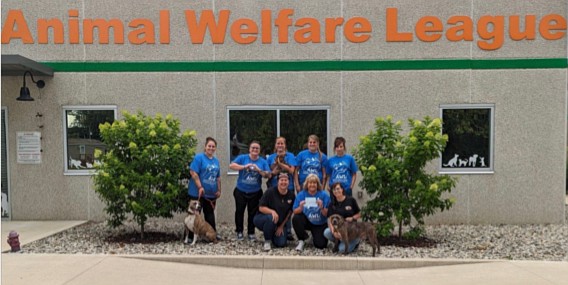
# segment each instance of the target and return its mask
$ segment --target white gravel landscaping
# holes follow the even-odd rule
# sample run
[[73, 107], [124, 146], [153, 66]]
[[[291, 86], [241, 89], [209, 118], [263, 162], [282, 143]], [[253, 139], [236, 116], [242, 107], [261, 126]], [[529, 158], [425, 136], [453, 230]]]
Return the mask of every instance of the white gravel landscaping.
[[[23, 246], [22, 253], [97, 254], [150, 254], [197, 255], [259, 255], [292, 256], [298, 255], [309, 256], [331, 256], [338, 255], [331, 252], [331, 242], [327, 250], [319, 250], [308, 244], [302, 253], [295, 251], [296, 241], [291, 241], [286, 248], [274, 248], [267, 253], [262, 250], [262, 234], [257, 230], [256, 234], [258, 241], [235, 241], [234, 225], [218, 224], [219, 233], [224, 239], [216, 244], [199, 242], [193, 247], [182, 242], [182, 222], [171, 220], [150, 220], [146, 226], [146, 231], [149, 235], [153, 232], [159, 232], [168, 238], [163, 242], [143, 243], [133, 240], [124, 242], [108, 241], [114, 237], [132, 234], [138, 231], [138, 226], [131, 221], [116, 229], [109, 229], [105, 223], [88, 223]], [[382, 246], [380, 257], [387, 258], [447, 258], [470, 259], [495, 259], [568, 261], [568, 224], [562, 225], [439, 225], [426, 227], [426, 237], [438, 242], [436, 246], [429, 248], [407, 248], [391, 246]], [[357, 252], [348, 256], [371, 256], [371, 248], [363, 243]]]

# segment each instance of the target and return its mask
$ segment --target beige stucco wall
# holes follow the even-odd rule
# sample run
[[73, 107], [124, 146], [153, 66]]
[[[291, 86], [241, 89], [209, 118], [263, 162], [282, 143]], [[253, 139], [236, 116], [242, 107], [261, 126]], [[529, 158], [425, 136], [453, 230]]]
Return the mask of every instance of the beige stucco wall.
[[[452, 194], [458, 201], [451, 210], [427, 219], [431, 223], [563, 223], [565, 189], [567, 69], [519, 69], [515, 70], [467, 70], [288, 72], [58, 72], [51, 78], [43, 78], [48, 85], [40, 92], [34, 87], [30, 88], [35, 102], [19, 102], [15, 100], [21, 83], [21, 77], [2, 77], [1, 104], [8, 112], [9, 148], [12, 218], [17, 220], [38, 219], [104, 219], [103, 205], [95, 195], [90, 176], [64, 176], [63, 131], [63, 105], [116, 105], [119, 110], [170, 113], [181, 120], [183, 129], [197, 129], [201, 147], [205, 136], [214, 136], [219, 142], [217, 154], [225, 170], [228, 163], [227, 106], [248, 105], [324, 105], [330, 107], [330, 137], [345, 136], [349, 147], [356, 146], [359, 136], [370, 132], [375, 117], [390, 114], [404, 122], [408, 117], [439, 116], [439, 104], [495, 103], [494, 174], [458, 175], [460, 181]], [[79, 9], [81, 18], [117, 18], [128, 21], [134, 18], [148, 18], [158, 23], [158, 10], [171, 10], [171, 43], [167, 45], [99, 45], [54, 45], [22, 44], [18, 41], [2, 45], [2, 54], [19, 54], [38, 61], [149, 61], [168, 62], [172, 61], [313, 60], [485, 59], [506, 58], [567, 58], [567, 40], [553, 41], [537, 40], [516, 42], [506, 39], [503, 48], [491, 52], [479, 50], [473, 42], [451, 43], [444, 39], [434, 43], [386, 43], [384, 37], [385, 9], [390, 6], [399, 8], [399, 30], [409, 31], [420, 16], [434, 15], [444, 20], [453, 15], [470, 15], [475, 19], [481, 15], [535, 14], [539, 17], [552, 12], [567, 16], [567, 1], [455, 1], [451, 0], [423, 1], [402, 0], [398, 1], [264, 1], [261, 8], [256, 1], [194, 1], [188, 3], [145, 1], [81, 1], [71, 4], [67, 1], [31, 2], [9, 0], [2, 3], [2, 25], [9, 9], [23, 10], [31, 30], [35, 33], [35, 18], [65, 18], [69, 9]], [[230, 9], [233, 17], [248, 17], [259, 21], [262, 8], [275, 10], [295, 8], [295, 17], [344, 17], [361, 16], [371, 20], [374, 30], [371, 40], [359, 45], [342, 40], [332, 44], [262, 44], [240, 45], [228, 40], [224, 45], [212, 45], [208, 39], [201, 45], [189, 44], [183, 9]], [[43, 162], [39, 165], [16, 164], [16, 131], [42, 131]], [[219, 203], [218, 220], [233, 223], [234, 202], [231, 194], [237, 177], [222, 175], [223, 195]], [[35, 117], [38, 112], [44, 115], [40, 120]]]

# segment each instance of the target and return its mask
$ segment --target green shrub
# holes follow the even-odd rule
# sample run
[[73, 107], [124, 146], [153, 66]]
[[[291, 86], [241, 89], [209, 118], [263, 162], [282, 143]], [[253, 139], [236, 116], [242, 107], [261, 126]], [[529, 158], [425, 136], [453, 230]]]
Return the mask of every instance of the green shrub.
[[[375, 118], [375, 130], [360, 138], [360, 142], [356, 149], [355, 157], [363, 175], [359, 185], [369, 194], [370, 199], [363, 208], [363, 215], [365, 219], [378, 223], [378, 233], [382, 236], [390, 235], [395, 227], [394, 220], [399, 224], [399, 237], [402, 237], [402, 228], [407, 225], [410, 229], [407, 236], [418, 237], [422, 232], [425, 217], [434, 214], [437, 209], [443, 211], [450, 208], [454, 199], [442, 198], [444, 192], [450, 192], [457, 180], [447, 175], [434, 175], [425, 172], [424, 168], [428, 162], [438, 157], [443, 150], [448, 140], [447, 135], [441, 133], [441, 120], [425, 117], [423, 121], [409, 119], [410, 132], [406, 135], [401, 135], [401, 121], [394, 123], [390, 115], [385, 118]], [[413, 218], [416, 224], [412, 225]]]
[[186, 188], [181, 182], [184, 177], [188, 177], [188, 164], [194, 156], [196, 143], [195, 131], [186, 131], [180, 136], [180, 122], [169, 115], [164, 118], [158, 113], [154, 118], [146, 116], [140, 112], [133, 114], [123, 112], [124, 120], [101, 124], [99, 128], [101, 132], [102, 141], [106, 144], [107, 152], [96, 151], [95, 155], [100, 162], [95, 165], [96, 171], [94, 178], [95, 190], [106, 205], [105, 210], [108, 215], [107, 222], [112, 227], [116, 227], [122, 224], [128, 214], [132, 214], [135, 220], [141, 228], [141, 237], [144, 238], [144, 224], [149, 217], [172, 217], [174, 212], [186, 207], [187, 199]]

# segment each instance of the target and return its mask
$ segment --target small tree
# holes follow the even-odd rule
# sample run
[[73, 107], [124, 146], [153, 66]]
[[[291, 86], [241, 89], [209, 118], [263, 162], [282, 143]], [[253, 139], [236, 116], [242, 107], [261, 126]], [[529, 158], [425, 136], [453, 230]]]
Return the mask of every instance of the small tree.
[[[410, 237], [419, 237], [422, 233], [425, 216], [432, 215], [438, 208], [442, 211], [451, 207], [453, 203], [452, 199], [442, 198], [443, 192], [450, 192], [457, 180], [447, 175], [435, 175], [426, 173], [424, 169], [428, 162], [438, 157], [443, 150], [448, 139], [447, 135], [441, 133], [441, 120], [425, 117], [424, 121], [409, 119], [410, 132], [405, 136], [401, 135], [401, 121], [394, 123], [390, 115], [385, 118], [375, 118], [375, 130], [360, 138], [360, 143], [357, 148], [355, 156], [363, 175], [360, 185], [371, 197], [362, 211], [365, 218], [378, 223], [378, 232], [382, 237], [390, 234], [394, 228], [393, 218], [399, 225], [399, 237], [402, 237], [402, 226], [409, 226], [410, 230], [406, 235]], [[411, 225], [412, 219], [416, 220], [416, 226]]]
[[98, 150], [94, 155], [100, 162], [95, 165], [97, 172], [94, 178], [95, 190], [106, 204], [105, 211], [109, 215], [107, 222], [112, 227], [116, 227], [122, 224], [128, 214], [132, 214], [136, 222], [141, 228], [141, 238], [144, 239], [144, 226], [148, 217], [162, 217], [171, 218], [174, 211], [178, 211], [186, 201], [179, 201], [185, 197], [186, 189], [181, 183], [181, 179], [187, 176], [188, 169], [187, 165], [192, 160], [196, 147], [195, 131], [186, 131], [180, 136], [180, 122], [169, 114], [164, 118], [158, 113], [154, 118], [146, 116], [140, 112], [131, 115], [127, 111], [123, 112], [124, 120], [101, 124], [100, 128], [102, 140], [107, 145], [107, 152], [103, 154]]

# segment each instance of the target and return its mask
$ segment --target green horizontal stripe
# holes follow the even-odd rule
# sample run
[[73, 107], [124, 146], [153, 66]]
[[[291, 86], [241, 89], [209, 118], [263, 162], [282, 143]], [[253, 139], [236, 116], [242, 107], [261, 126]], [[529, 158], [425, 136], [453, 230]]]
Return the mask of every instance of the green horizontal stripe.
[[436, 60], [395, 60], [321, 61], [214, 61], [160, 62], [98, 62], [94, 61], [78, 62], [42, 62], [50, 67], [56, 72], [278, 72], [301, 71], [371, 71], [394, 70], [440, 70], [447, 69], [451, 70], [474, 69], [535, 69], [568, 68], [568, 58], [548, 58], [546, 59], [444, 59]]

